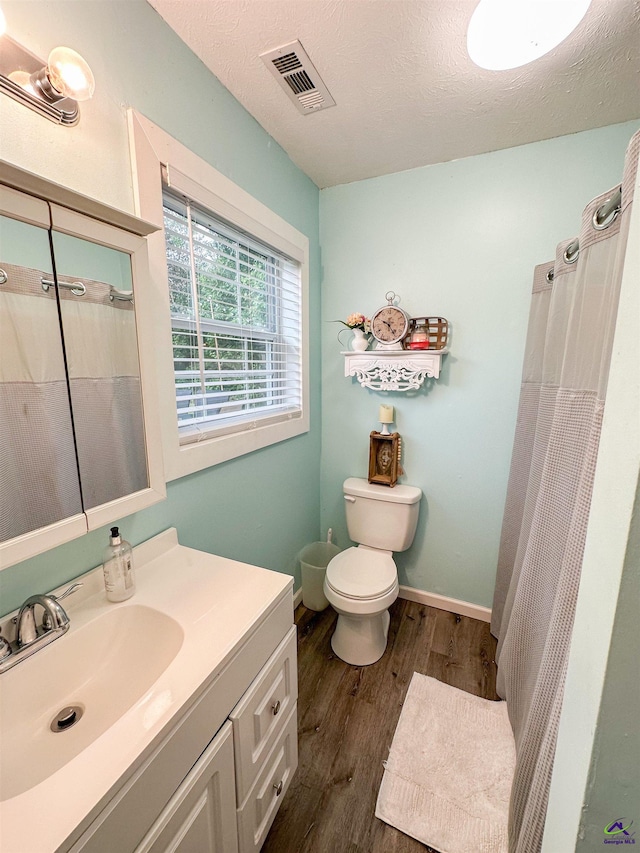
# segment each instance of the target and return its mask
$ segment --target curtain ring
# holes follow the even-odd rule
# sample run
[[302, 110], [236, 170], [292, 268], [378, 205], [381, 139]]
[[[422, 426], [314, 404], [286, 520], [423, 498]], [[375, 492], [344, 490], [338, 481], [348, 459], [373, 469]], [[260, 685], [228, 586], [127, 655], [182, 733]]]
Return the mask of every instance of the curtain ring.
[[546, 277], [547, 282], [552, 283], [554, 280], [555, 275], [553, 267], [548, 270]]
[[566, 264], [571, 264], [575, 263], [578, 259], [579, 255], [579, 245], [578, 241], [574, 241], [574, 242], [568, 245], [564, 251], [563, 255], [563, 259]]
[[603, 216], [605, 217], [601, 220], [602, 213], [607, 206], [610, 200], [609, 200], [597, 208], [592, 217], [592, 225], [594, 229], [599, 231], [608, 228], [617, 218], [621, 211], [621, 205], [619, 204]]
[[6, 272], [5, 270], [0, 268], [0, 284], [4, 284], [8, 281], [8, 277]]

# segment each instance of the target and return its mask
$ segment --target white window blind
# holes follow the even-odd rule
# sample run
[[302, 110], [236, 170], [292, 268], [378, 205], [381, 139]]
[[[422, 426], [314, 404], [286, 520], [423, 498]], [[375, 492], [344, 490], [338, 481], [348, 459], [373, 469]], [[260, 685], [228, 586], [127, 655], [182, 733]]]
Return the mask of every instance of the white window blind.
[[164, 190], [163, 205], [171, 316], [177, 416], [181, 444], [302, 416], [301, 270], [298, 262], [229, 225], [181, 195]]

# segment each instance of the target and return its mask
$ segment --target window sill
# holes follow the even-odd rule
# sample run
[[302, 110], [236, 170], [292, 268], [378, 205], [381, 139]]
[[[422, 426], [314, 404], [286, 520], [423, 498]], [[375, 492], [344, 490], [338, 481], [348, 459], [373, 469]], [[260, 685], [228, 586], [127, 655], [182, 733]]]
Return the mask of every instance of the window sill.
[[176, 434], [173, 452], [165, 453], [165, 472], [167, 481], [174, 480], [254, 451], [264, 448], [281, 441], [301, 435], [309, 430], [309, 418], [304, 415], [285, 421], [263, 425], [258, 421], [250, 422], [256, 425], [253, 429], [248, 422], [244, 431], [211, 437], [205, 437], [201, 441], [180, 445]]

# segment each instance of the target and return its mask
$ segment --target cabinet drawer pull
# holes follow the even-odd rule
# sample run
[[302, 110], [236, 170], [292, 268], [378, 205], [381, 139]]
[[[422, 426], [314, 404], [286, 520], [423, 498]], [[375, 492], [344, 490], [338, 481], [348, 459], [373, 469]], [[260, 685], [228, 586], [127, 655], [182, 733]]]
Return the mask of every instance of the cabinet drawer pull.
[[276, 785], [274, 782], [273, 787], [276, 791], [276, 795], [278, 798], [282, 792], [283, 786], [283, 782], [282, 780]]
[[272, 706], [272, 712], [275, 717], [279, 712], [281, 708], [281, 704], [279, 699]]

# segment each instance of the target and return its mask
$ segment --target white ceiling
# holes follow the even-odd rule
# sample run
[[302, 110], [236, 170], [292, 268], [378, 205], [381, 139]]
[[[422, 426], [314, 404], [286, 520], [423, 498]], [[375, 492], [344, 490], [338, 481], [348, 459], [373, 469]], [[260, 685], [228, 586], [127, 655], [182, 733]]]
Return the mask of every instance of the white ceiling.
[[[466, 26], [478, 0], [148, 0], [161, 16], [313, 181], [321, 188], [550, 138], [640, 117], [640, 0], [594, 0], [582, 23], [565, 42], [540, 60], [512, 71], [490, 72], [476, 67], [466, 54]], [[259, 58], [259, 54], [299, 38], [338, 105], [310, 115], [301, 115]]]

